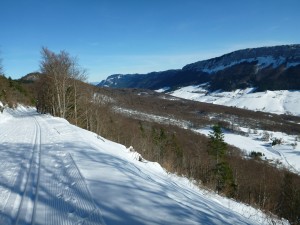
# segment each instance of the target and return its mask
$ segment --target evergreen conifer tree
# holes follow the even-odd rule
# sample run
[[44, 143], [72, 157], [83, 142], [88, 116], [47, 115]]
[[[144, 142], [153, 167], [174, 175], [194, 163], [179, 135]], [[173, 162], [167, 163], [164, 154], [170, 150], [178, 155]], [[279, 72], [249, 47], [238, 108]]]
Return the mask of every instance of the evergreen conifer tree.
[[218, 164], [223, 159], [226, 152], [227, 146], [227, 145], [224, 141], [224, 135], [220, 126], [218, 125], [214, 125], [212, 128], [212, 130], [209, 135], [210, 140], [209, 144], [210, 154], [213, 155], [216, 159], [216, 163]]
[[234, 183], [234, 180], [232, 170], [230, 166], [226, 161], [225, 158], [227, 150], [227, 145], [224, 141], [224, 134], [222, 131], [221, 127], [218, 125], [213, 125], [212, 130], [209, 135], [210, 140], [209, 145], [209, 152], [216, 160], [215, 169], [214, 167], [214, 172], [216, 176], [216, 190], [218, 193], [226, 188], [230, 189], [230, 192], [232, 196], [232, 193], [236, 186]]

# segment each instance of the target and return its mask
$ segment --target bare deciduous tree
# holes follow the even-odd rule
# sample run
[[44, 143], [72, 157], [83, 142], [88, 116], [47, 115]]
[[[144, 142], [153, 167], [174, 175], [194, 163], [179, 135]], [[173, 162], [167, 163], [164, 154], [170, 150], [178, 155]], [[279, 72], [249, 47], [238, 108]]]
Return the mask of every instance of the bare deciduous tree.
[[87, 73], [85, 69], [83, 69], [79, 66], [77, 58], [73, 58], [70, 70], [70, 75], [72, 79], [73, 91], [73, 96], [74, 104], [73, 102], [74, 108], [74, 117], [75, 125], [78, 125], [78, 100], [79, 100], [81, 96], [80, 94], [81, 92], [79, 91], [81, 82], [86, 81], [87, 79]]
[[42, 60], [40, 66], [41, 72], [48, 78], [43, 79], [43, 84], [48, 90], [46, 98], [40, 99], [39, 107], [46, 103], [51, 105], [51, 107], [47, 106], [47, 109], [51, 108], [51, 113], [60, 117], [64, 118], [68, 118], [73, 120], [77, 126], [78, 120], [78, 100], [82, 97], [78, 90], [81, 82], [86, 80], [87, 76], [86, 71], [79, 66], [77, 58], [71, 56], [65, 51], [60, 51], [59, 53], [55, 53], [44, 47], [41, 52], [42, 56]]

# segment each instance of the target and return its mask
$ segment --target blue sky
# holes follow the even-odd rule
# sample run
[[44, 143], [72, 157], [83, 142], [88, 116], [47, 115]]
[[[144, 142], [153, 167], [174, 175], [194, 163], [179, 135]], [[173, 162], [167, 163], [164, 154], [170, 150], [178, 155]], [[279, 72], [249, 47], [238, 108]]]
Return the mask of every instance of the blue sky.
[[243, 48], [300, 43], [300, 0], [295, 0], [161, 0], [0, 0], [0, 56], [6, 75], [16, 79], [28, 73], [39, 70], [40, 54], [41, 47], [44, 46], [55, 52], [65, 50], [73, 56], [77, 56], [81, 66], [87, 69], [89, 76], [89, 81], [100, 81], [110, 75], [118, 73], [141, 73], [181, 68], [186, 64], [213, 57]]

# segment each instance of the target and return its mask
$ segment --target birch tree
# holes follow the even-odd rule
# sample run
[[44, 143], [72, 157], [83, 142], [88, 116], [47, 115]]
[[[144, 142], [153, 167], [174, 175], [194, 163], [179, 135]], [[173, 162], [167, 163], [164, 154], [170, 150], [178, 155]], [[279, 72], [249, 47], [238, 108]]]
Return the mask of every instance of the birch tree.
[[47, 77], [47, 82], [50, 83], [46, 85], [48, 89], [52, 90], [51, 98], [48, 95], [47, 99], [53, 99], [52, 100], [52, 114], [60, 117], [70, 119], [72, 116], [77, 126], [78, 120], [78, 99], [81, 97], [78, 91], [80, 83], [86, 79], [86, 71], [79, 66], [77, 58], [71, 56], [65, 51], [60, 51], [59, 53], [55, 53], [44, 47], [43, 47], [41, 51], [42, 59], [40, 65], [41, 72]]
[[73, 107], [74, 119], [75, 125], [78, 125], [78, 101], [80, 100], [81, 96], [82, 90], [80, 91], [81, 82], [86, 81], [87, 79], [87, 73], [85, 69], [83, 69], [79, 66], [77, 58], [73, 58], [72, 63], [70, 69], [70, 75], [72, 79], [73, 95]]

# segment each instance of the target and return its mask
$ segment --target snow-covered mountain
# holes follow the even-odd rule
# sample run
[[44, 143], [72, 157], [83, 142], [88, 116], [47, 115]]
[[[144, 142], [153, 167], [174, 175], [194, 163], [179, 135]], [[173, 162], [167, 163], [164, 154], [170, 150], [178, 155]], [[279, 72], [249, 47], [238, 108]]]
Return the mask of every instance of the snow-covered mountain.
[[105, 224], [109, 225], [124, 224], [136, 225], [141, 224], [239, 224], [288, 224], [288, 222], [275, 220], [255, 209], [201, 189], [185, 178], [167, 173], [159, 164], [142, 159], [138, 153], [131, 148], [112, 142], [92, 133], [69, 124], [66, 120], [46, 115], [37, 114], [33, 108], [20, 107], [16, 110], [6, 109], [0, 115], [0, 167], [1, 171], [0, 188], [0, 224], [48, 224], [52, 225], [63, 224]]
[[256, 48], [240, 50], [218, 57], [193, 63], [185, 66], [179, 70], [171, 70], [159, 72], [155, 72], [146, 74], [129, 74], [125, 75], [119, 74], [110, 76], [105, 80], [101, 82], [98, 86], [102, 86], [124, 88], [143, 88], [155, 90], [166, 87], [173, 89], [191, 85], [198, 85], [205, 82], [210, 82], [210, 90], [213, 91], [220, 89], [227, 91], [231, 91], [241, 88], [256, 87], [258, 91], [273, 90], [283, 90], [300, 89], [300, 44], [295, 45], [288, 45], [269, 47]]
[[[183, 87], [173, 91], [167, 93], [173, 96], [196, 101], [228, 106], [235, 107], [257, 111], [260, 111], [278, 114], [284, 114], [291, 115], [300, 116], [300, 89], [291, 91], [289, 90], [267, 91], [261, 92], [255, 92], [256, 88], [236, 89], [235, 91], [227, 92], [221, 91], [219, 90], [211, 93], [208, 89], [209, 84], [205, 84]], [[157, 90], [159, 92], [163, 92], [168, 91], [166, 87], [165, 89]]]
[[242, 63], [255, 63], [257, 65], [257, 69], [260, 70], [269, 67], [276, 68], [284, 64], [286, 68], [299, 65], [300, 63], [300, 45], [287, 45], [285, 46], [266, 47], [260, 48], [252, 48], [241, 50], [236, 51], [219, 57], [190, 64], [183, 67], [183, 70], [190, 70], [208, 72], [206, 73], [212, 74], [222, 70], [226, 69]]

